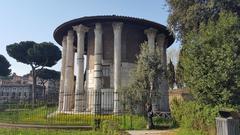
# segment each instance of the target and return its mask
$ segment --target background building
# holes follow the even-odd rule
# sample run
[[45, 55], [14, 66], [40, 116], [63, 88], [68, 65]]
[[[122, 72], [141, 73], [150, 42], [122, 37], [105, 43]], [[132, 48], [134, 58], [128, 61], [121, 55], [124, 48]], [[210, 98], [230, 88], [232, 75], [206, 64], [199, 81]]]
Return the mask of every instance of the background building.
[[[0, 85], [0, 103], [16, 102], [25, 103], [30, 103], [30, 102], [32, 98], [32, 85], [28, 84], [13, 84], [9, 85], [7, 84], [3, 84], [5, 85]], [[40, 86], [36, 86], [36, 90], [35, 95], [37, 101], [43, 100], [43, 88]]]
[[[13, 101], [27, 102], [31, 101], [32, 87], [32, 78], [30, 74], [25, 75], [23, 76], [19, 76], [14, 73], [12, 73], [14, 74], [8, 77], [4, 77], [0, 78], [0, 103]], [[35, 94], [36, 100], [43, 100], [49, 98], [51, 102], [55, 102], [55, 104], [58, 100], [59, 80], [48, 80], [45, 84], [45, 90], [40, 80], [38, 77], [37, 81], [36, 90]]]

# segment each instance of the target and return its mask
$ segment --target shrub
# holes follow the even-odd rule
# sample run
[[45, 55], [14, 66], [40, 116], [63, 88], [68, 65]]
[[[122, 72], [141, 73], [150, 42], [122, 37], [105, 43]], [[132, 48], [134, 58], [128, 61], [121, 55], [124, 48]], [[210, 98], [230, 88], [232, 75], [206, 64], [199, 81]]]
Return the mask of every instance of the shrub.
[[240, 41], [239, 37], [240, 33], [240, 17], [235, 14], [222, 11], [219, 15], [219, 18], [216, 20], [209, 19], [209, 21], [200, 24], [198, 33], [193, 31], [186, 34], [186, 38], [182, 50], [182, 61], [184, 72], [184, 80], [186, 84], [190, 89], [195, 99], [199, 102], [207, 104], [217, 105], [221, 104], [225, 104], [240, 105], [240, 96], [239, 92], [240, 86], [240, 47], [239, 45]]
[[134, 115], [128, 114], [130, 115], [126, 115], [122, 116], [122, 118], [120, 122], [121, 128], [122, 129], [127, 129], [125, 130], [134, 129], [136, 130], [141, 129], [146, 129], [147, 122], [144, 116], [140, 115]]
[[155, 126], [155, 128], [162, 129], [174, 128], [177, 127], [176, 120], [172, 118], [166, 119], [168, 118], [154, 117], [153, 118], [153, 122]]
[[111, 120], [104, 120], [101, 124], [101, 129], [104, 134], [109, 135], [119, 135], [120, 127], [119, 123], [115, 121]]
[[212, 131], [215, 127], [215, 119], [218, 115], [218, 111], [223, 109], [224, 108], [233, 108], [231, 109], [235, 108], [230, 106], [224, 105], [220, 105], [214, 106], [202, 104], [198, 103], [194, 101], [182, 101], [174, 100], [171, 105], [171, 111], [174, 118], [182, 128], [197, 130], [207, 132]]
[[8, 108], [8, 105], [4, 103], [1, 103], [0, 108], [0, 110], [1, 112]]

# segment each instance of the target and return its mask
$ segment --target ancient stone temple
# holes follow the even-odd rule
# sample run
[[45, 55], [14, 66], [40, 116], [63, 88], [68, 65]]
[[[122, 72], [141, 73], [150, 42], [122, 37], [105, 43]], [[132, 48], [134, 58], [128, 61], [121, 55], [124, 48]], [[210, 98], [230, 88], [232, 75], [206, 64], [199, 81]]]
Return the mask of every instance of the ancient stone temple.
[[[146, 41], [150, 47], [154, 49], [155, 46], [159, 46], [161, 50], [164, 67], [166, 70], [166, 49], [174, 42], [174, 38], [166, 28], [165, 26], [154, 22], [143, 19], [121, 16], [92, 16], [75, 19], [64, 23], [54, 30], [54, 38], [62, 47], [62, 62], [59, 101], [59, 106], [58, 111], [61, 112], [76, 112], [74, 113], [85, 112], [98, 113], [106, 111], [116, 113], [120, 113], [121, 109], [118, 96], [119, 88], [127, 85], [129, 80], [129, 73], [135, 64], [137, 54], [139, 54], [140, 48], [140, 44]], [[167, 80], [165, 79], [159, 84], [161, 97], [156, 105], [159, 111], [169, 111], [168, 94], [168, 87]], [[74, 69], [76, 74], [76, 79], [74, 79]], [[76, 60], [77, 65], [73, 66]]]

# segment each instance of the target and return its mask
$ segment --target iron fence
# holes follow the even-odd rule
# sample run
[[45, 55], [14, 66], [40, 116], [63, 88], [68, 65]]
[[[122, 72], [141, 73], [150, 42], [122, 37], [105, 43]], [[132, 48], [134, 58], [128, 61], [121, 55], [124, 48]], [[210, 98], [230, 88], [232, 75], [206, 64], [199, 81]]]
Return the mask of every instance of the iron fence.
[[[127, 112], [123, 104], [119, 101], [120, 110], [118, 113], [114, 112], [114, 93], [109, 90], [104, 90], [100, 93], [92, 92], [84, 92], [84, 107], [83, 111], [79, 112], [74, 112], [74, 106], [72, 106], [71, 110], [67, 111], [59, 111], [58, 105], [58, 101], [59, 93], [51, 93], [40, 96], [36, 96], [34, 108], [32, 105], [31, 96], [28, 98], [15, 95], [14, 98], [10, 96], [0, 96], [0, 123], [23, 124], [44, 125], [49, 126], [53, 125], [66, 126], [95, 126], [99, 124], [99, 122], [108, 121], [112, 121], [116, 122], [120, 124], [122, 128], [134, 128], [133, 123], [132, 114]], [[95, 104], [94, 99], [96, 96], [100, 96], [100, 112], [96, 114], [93, 110]], [[75, 94], [71, 96], [74, 98], [76, 96]], [[145, 117], [140, 117], [143, 119]]]
[[[78, 112], [74, 111], [74, 102], [71, 107], [70, 110], [59, 110], [59, 92], [53, 92], [42, 95], [36, 96], [35, 101], [34, 108], [32, 105], [32, 101], [31, 96], [23, 98], [16, 96], [16, 94], [14, 98], [8, 97], [4, 97], [0, 95], [0, 123], [21, 124], [26, 124], [42, 126], [48, 127], [55, 126], [68, 126], [73, 127], [77, 126], [98, 127], [107, 122], [117, 123], [118, 126], [122, 129], [142, 129], [146, 127], [147, 123], [146, 113], [144, 111], [144, 104], [140, 102], [135, 103], [131, 106], [128, 105], [130, 100], [123, 96], [126, 93], [115, 93], [109, 89], [105, 89], [100, 92], [95, 92], [91, 91], [89, 92], [81, 93], [83, 97], [84, 102], [82, 102], [84, 108]], [[119, 111], [114, 113], [114, 95], [118, 94]], [[71, 94], [71, 101], [75, 102], [75, 97], [79, 95]], [[98, 106], [96, 104], [96, 95], [98, 100]], [[95, 107], [98, 107], [99, 111], [97, 113]]]

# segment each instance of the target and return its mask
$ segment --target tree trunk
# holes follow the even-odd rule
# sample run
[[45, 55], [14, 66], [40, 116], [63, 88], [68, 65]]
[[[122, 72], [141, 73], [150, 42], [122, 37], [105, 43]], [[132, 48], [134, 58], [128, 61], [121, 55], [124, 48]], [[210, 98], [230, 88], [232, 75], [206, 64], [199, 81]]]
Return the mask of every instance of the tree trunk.
[[149, 98], [148, 103], [152, 104], [153, 93], [154, 87], [153, 89], [154, 85], [152, 80], [150, 83], [150, 87]]
[[32, 88], [32, 110], [34, 108], [35, 104], [35, 95], [36, 81], [36, 74], [35, 69], [32, 65], [32, 77], [33, 81]]
[[46, 89], [44, 81], [42, 85], [43, 85], [43, 100], [46, 101], [47, 100], [46, 96], [47, 98]]
[[147, 113], [148, 123], [147, 128], [149, 129], [153, 129], [154, 127], [153, 121], [152, 118], [153, 116], [152, 103], [153, 100], [152, 99], [154, 96], [153, 92], [154, 94], [154, 81], [151, 81], [150, 84], [150, 89], [149, 100], [146, 107], [147, 107], [146, 110], [147, 108]]
[[44, 80], [40, 78], [41, 84], [43, 88], [42, 97], [43, 99], [45, 95], [45, 84]]

